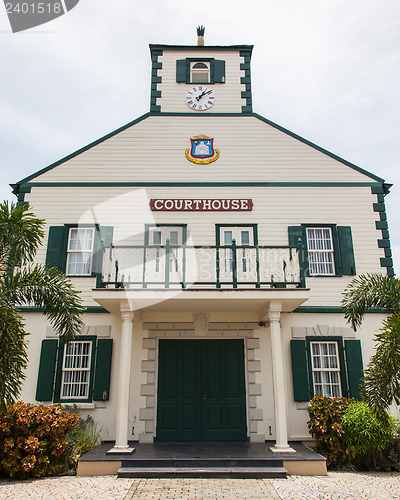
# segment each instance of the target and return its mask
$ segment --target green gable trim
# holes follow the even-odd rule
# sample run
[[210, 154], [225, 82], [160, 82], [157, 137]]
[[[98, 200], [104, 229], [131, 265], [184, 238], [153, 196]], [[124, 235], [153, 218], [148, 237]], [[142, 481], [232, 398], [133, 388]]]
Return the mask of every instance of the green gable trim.
[[150, 113], [147, 113], [128, 123], [104, 136], [89, 144], [68, 155], [44, 168], [25, 178], [18, 182], [15, 186], [20, 186], [19, 191], [25, 183], [27, 187], [31, 186], [27, 183], [31, 180], [37, 177], [63, 163], [73, 158], [95, 146], [101, 143], [134, 125], [144, 120], [150, 116]]
[[390, 248], [390, 240], [388, 239], [378, 239], [378, 247], [381, 248]]
[[254, 116], [260, 120], [281, 131], [294, 138], [315, 149], [330, 157], [371, 178], [380, 183], [385, 183], [384, 179], [381, 178], [353, 164], [342, 158], [315, 144], [292, 132], [269, 120], [256, 113], [253, 113], [252, 116]]
[[[293, 313], [332, 313], [344, 315], [343, 309], [339, 306], [300, 306], [293, 311]], [[387, 312], [383, 309], [370, 309], [365, 312], [372, 314], [384, 314]]]
[[84, 182], [38, 182], [28, 183], [32, 187], [369, 187], [372, 183], [364, 182], [316, 182], [229, 182], [110, 182]]
[[[310, 142], [296, 134], [255, 113], [250, 113], [246, 114], [240, 113], [217, 113], [199, 114], [195, 115], [192, 113], [164, 113], [160, 112], [155, 110], [145, 114], [102, 137], [55, 162], [12, 185], [15, 194], [19, 193], [23, 184], [25, 189], [30, 187], [29, 181], [65, 162], [73, 158], [119, 133], [151, 116], [171, 116], [212, 117], [231, 117], [238, 116], [247, 118], [254, 117], [296, 139], [342, 163], [359, 172], [373, 179], [382, 185], [384, 180], [365, 170]], [[156, 84], [152, 84], [153, 89], [157, 91]], [[251, 90], [250, 83], [248, 89], [246, 84], [246, 90]], [[353, 186], [360, 185], [360, 183], [354, 183]], [[344, 185], [350, 185], [352, 183], [345, 183]], [[230, 185], [240, 185], [238, 183]], [[324, 185], [334, 185], [330, 183]], [[342, 182], [337, 185], [343, 185]], [[323, 185], [325, 184], [315, 184], [318, 185]], [[378, 186], [372, 185], [376, 188]]]

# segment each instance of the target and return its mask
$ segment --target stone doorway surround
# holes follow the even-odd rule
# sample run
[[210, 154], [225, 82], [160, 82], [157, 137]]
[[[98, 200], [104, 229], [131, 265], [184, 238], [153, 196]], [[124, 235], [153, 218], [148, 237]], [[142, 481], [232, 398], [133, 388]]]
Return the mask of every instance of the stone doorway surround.
[[155, 435], [157, 359], [158, 343], [158, 338], [190, 339], [201, 338], [244, 338], [245, 350], [245, 361], [248, 426], [250, 442], [265, 442], [265, 434], [261, 433], [259, 427], [263, 419], [263, 413], [257, 404], [257, 398], [262, 395], [262, 384], [257, 382], [257, 373], [261, 373], [261, 363], [259, 357], [260, 339], [254, 337], [254, 331], [259, 328], [258, 323], [210, 323], [206, 314], [203, 318], [196, 314], [193, 322], [157, 323], [143, 323], [143, 329], [148, 331], [148, 337], [143, 339], [142, 347], [148, 352], [143, 361], [141, 369], [147, 375], [147, 383], [141, 385], [141, 395], [145, 396], [146, 406], [140, 409], [139, 418], [145, 424], [145, 432], [139, 435], [139, 443], [153, 443]]

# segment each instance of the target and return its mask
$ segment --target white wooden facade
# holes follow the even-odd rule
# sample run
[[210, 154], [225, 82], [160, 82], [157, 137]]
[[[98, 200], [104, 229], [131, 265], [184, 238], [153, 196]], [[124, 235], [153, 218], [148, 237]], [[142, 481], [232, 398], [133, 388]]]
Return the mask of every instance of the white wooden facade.
[[[28, 201], [38, 217], [46, 219], [46, 236], [37, 258], [70, 274], [86, 305], [85, 330], [70, 350], [61, 349], [54, 332], [41, 312], [23, 308], [29, 333], [29, 368], [22, 395], [24, 401], [59, 401], [80, 406], [102, 424], [119, 452], [129, 450], [128, 440], [148, 442], [170, 438], [177, 440], [215, 440], [213, 429], [225, 440], [275, 441], [277, 450], [292, 452], [288, 440], [307, 440], [307, 403], [314, 393], [357, 395], [357, 378], [372, 353], [372, 336], [384, 316], [372, 312], [357, 333], [349, 328], [340, 309], [342, 291], [355, 274], [371, 272], [393, 273], [384, 199], [389, 187], [382, 180], [252, 112], [250, 70], [251, 46], [205, 47], [152, 45], [151, 50], [153, 66], [150, 113], [12, 186], [21, 201]], [[212, 139], [220, 157], [210, 163], [189, 162], [191, 139], [202, 135]], [[209, 383], [216, 376], [223, 392], [212, 402], [196, 373], [186, 366], [181, 354], [190, 351], [200, 358], [198, 367]], [[199, 85], [212, 90], [216, 100], [208, 110], [198, 111], [187, 106], [186, 93]], [[154, 211], [150, 200], [206, 200], [207, 210], [174, 210]], [[203, 61], [211, 71], [206, 83], [192, 81], [191, 65]], [[226, 374], [214, 375], [215, 366], [241, 373], [234, 354], [244, 371], [237, 382], [229, 381]], [[252, 210], [232, 210], [232, 200], [252, 200]], [[184, 380], [191, 379], [198, 394], [192, 399], [185, 396]], [[74, 248], [73, 235], [87, 238], [86, 253]], [[230, 200], [229, 210], [212, 210], [212, 200]], [[168, 396], [163, 380], [175, 380], [177, 396]], [[229, 383], [241, 389], [236, 402], [229, 403]], [[329, 358], [326, 374], [318, 374], [317, 357], [323, 363]], [[172, 373], [171, 357], [176, 355], [178, 368]], [[88, 258], [88, 270], [74, 262]], [[332, 262], [324, 265], [312, 264], [313, 258]]]

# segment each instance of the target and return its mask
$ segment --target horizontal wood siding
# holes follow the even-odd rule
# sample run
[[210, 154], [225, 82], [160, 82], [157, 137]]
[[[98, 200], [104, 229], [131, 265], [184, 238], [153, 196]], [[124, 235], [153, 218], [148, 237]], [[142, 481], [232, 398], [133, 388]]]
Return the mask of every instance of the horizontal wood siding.
[[[78, 223], [93, 223], [93, 212], [99, 225], [114, 226], [114, 244], [144, 244], [144, 224], [187, 224], [190, 237], [189, 244], [200, 245], [215, 244], [215, 224], [258, 224], [259, 245], [288, 245], [288, 226], [300, 224], [333, 224], [351, 226], [352, 231], [357, 272], [382, 272], [379, 258], [384, 256], [384, 249], [378, 248], [377, 240], [382, 234], [375, 229], [375, 221], [379, 218], [372, 205], [376, 198], [369, 187], [360, 187], [289, 187], [247, 188], [243, 187], [207, 188], [151, 188], [147, 189], [105, 188], [33, 188], [27, 199], [32, 205], [34, 212], [47, 220], [47, 226]], [[151, 198], [252, 198], [254, 203], [253, 212], [150, 212], [147, 201]], [[311, 287], [312, 298], [307, 302], [307, 306], [331, 306], [340, 304], [342, 290], [352, 277], [307, 278], [307, 286]], [[95, 278], [74, 278], [77, 287], [81, 289], [86, 305], [96, 305], [90, 298]], [[47, 234], [43, 245], [38, 253], [38, 260], [45, 262]]]
[[[324, 154], [252, 116], [227, 117], [171, 116], [151, 116], [36, 178], [31, 182], [155, 182], [242, 182], [372, 182], [371, 178]], [[190, 138], [199, 134], [204, 134], [214, 138], [214, 147], [219, 149], [221, 155], [217, 161], [208, 165], [199, 165], [189, 162], [185, 156], [185, 150], [190, 147]]]
[[246, 106], [246, 99], [242, 99], [241, 92], [246, 90], [245, 84], [241, 84], [241, 77], [245, 77], [245, 71], [240, 69], [240, 64], [244, 62], [244, 58], [239, 56], [239, 52], [228, 51], [214, 52], [186, 52], [183, 54], [177, 51], [164, 51], [162, 56], [159, 56], [158, 61], [162, 63], [162, 69], [158, 70], [158, 76], [162, 77], [162, 82], [157, 86], [157, 90], [161, 92], [161, 98], [157, 99], [157, 104], [161, 106], [161, 112], [191, 112], [195, 114], [201, 113], [189, 108], [186, 103], [186, 96], [187, 92], [191, 87], [203, 84], [189, 84], [176, 82], [176, 60], [183, 58], [197, 58], [201, 57], [225, 60], [226, 82], [222, 84], [214, 84], [209, 86], [213, 91], [215, 98], [215, 104], [206, 112], [217, 113], [242, 113], [242, 106]]

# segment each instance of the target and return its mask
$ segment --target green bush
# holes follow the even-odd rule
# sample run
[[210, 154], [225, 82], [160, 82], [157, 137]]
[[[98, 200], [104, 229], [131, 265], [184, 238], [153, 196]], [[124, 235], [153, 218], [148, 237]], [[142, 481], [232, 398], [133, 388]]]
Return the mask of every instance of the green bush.
[[361, 458], [370, 467], [375, 468], [376, 464], [377, 452], [385, 450], [394, 445], [394, 440], [398, 427], [398, 423], [394, 417], [386, 413], [380, 416], [364, 403], [359, 401], [349, 404], [343, 417], [344, 433], [345, 442], [349, 445], [354, 447], [357, 456], [361, 456]]
[[33, 476], [38, 477], [58, 474], [68, 469], [69, 459], [69, 453], [66, 436], [76, 425], [79, 418], [77, 414], [64, 412], [61, 405], [48, 406], [28, 404], [22, 402], [18, 402], [7, 407], [0, 415], [0, 465], [1, 471], [11, 477], [25, 478]]
[[348, 467], [355, 455], [355, 450], [353, 446], [344, 442], [344, 438], [343, 417], [347, 408], [355, 400], [344, 398], [332, 398], [320, 396], [316, 396], [311, 400], [311, 405], [308, 409], [310, 417], [308, 424], [310, 433], [316, 441], [315, 450], [327, 459], [327, 465], [329, 468]]

